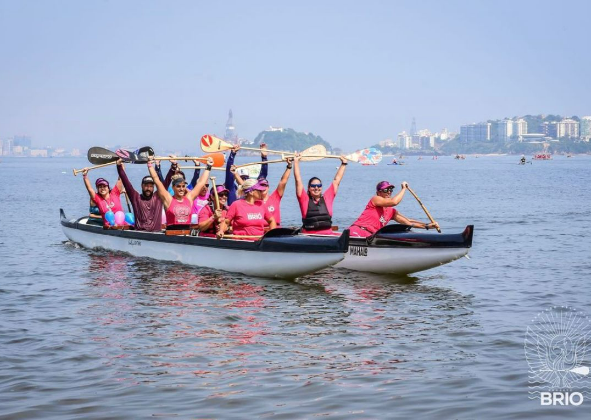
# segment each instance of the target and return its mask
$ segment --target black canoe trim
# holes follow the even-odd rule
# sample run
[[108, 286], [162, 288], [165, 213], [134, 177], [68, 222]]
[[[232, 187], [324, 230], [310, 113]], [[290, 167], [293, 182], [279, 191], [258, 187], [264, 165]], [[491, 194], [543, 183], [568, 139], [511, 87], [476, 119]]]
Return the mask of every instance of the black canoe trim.
[[350, 246], [365, 246], [383, 248], [399, 247], [404, 248], [470, 248], [472, 245], [474, 226], [469, 224], [461, 233], [450, 234], [428, 233], [418, 233], [411, 230], [409, 226], [393, 224], [384, 227], [373, 235], [367, 238], [360, 238], [350, 237]]
[[220, 240], [213, 238], [194, 236], [167, 236], [161, 233], [127, 230], [108, 230], [101, 227], [78, 223], [87, 217], [68, 220], [63, 210], [60, 209], [61, 224], [66, 227], [80, 230], [94, 234], [118, 237], [133, 240], [144, 240], [153, 242], [183, 244], [216, 248], [265, 252], [316, 253], [344, 253], [348, 250], [349, 240], [349, 231], [345, 230], [341, 236], [327, 237], [312, 237], [304, 235], [298, 235], [298, 229], [286, 228], [281, 228], [269, 231], [259, 241]]

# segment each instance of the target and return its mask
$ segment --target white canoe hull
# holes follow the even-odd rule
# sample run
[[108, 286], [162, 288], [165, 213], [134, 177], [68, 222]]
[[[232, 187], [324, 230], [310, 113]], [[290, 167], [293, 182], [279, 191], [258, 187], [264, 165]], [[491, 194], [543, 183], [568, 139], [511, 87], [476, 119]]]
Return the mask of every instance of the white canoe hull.
[[383, 274], [408, 274], [426, 270], [451, 262], [460, 258], [468, 253], [469, 248], [376, 248], [350, 245], [349, 250], [344, 259], [335, 266], [337, 268], [343, 268], [351, 270], [369, 272]]
[[[153, 240], [156, 237], [162, 237], [166, 235], [160, 233], [134, 232], [133, 238], [96, 233], [86, 230], [66, 226], [62, 224], [63, 232], [69, 240], [89, 249], [102, 249], [127, 253], [137, 257], [145, 257], [232, 272], [242, 273], [251, 276], [277, 278], [296, 278], [331, 266], [342, 260], [344, 256], [344, 252], [274, 252], [212, 247], [198, 245], [182, 243], [165, 243]], [[214, 238], [200, 238], [201, 243], [205, 241], [219, 241]], [[103, 231], [100, 227], [95, 231]]]

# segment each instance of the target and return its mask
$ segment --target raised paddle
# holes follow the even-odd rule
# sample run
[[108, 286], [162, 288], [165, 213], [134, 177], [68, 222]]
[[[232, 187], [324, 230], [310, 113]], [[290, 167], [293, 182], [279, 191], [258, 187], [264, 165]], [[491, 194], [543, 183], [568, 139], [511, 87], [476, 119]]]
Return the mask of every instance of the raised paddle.
[[283, 157], [282, 159], [267, 161], [261, 161], [243, 164], [239, 165], [235, 165], [235, 167], [236, 169], [253, 165], [259, 165], [273, 163], [277, 163], [286, 162], [286, 161]]
[[[179, 169], [205, 169], [205, 167], [201, 166], [179, 166]], [[221, 167], [212, 167], [212, 170], [223, 171], [225, 171], [225, 168]]]
[[[421, 200], [419, 198], [414, 192], [407, 184], [407, 188], [409, 192], [413, 195], [420, 205], [427, 216], [431, 222], [432, 223], [436, 223], [434, 219], [432, 217], [429, 212], [423, 204]], [[441, 233], [441, 230], [437, 224], [436, 230], [440, 233]]]
[[[211, 135], [205, 135], [201, 137], [200, 143], [202, 151], [207, 153], [220, 152], [232, 149], [235, 146], [215, 136]], [[262, 151], [270, 153], [284, 154], [289, 152], [264, 149], [249, 147], [240, 146], [241, 149], [257, 151]]]
[[213, 160], [213, 165], [211, 166], [218, 167], [222, 167], [225, 162], [225, 158], [223, 154], [219, 153], [213, 153], [198, 157], [183, 156], [181, 157], [160, 157], [154, 156], [154, 160], [176, 160], [181, 161], [198, 160], [206, 162], [210, 156]]

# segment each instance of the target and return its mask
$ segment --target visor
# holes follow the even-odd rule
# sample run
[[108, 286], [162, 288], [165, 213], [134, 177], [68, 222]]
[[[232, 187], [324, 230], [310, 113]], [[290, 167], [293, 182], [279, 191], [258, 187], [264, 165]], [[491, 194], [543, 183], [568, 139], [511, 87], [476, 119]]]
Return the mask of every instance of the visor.
[[172, 182], [172, 186], [175, 186], [182, 183], [186, 183], [185, 179], [182, 177], [176, 177]]
[[103, 178], [98, 178], [95, 182], [95, 184], [97, 188], [102, 185], [106, 185], [109, 189], [109, 185], [108, 181]]
[[[264, 181], [258, 181], [256, 184], [249, 188], [243, 191], [246, 193], [248, 193], [256, 190], [261, 191], [265, 191], [268, 186], [260, 185], [262, 184], [260, 183]], [[266, 182], [265, 180], [264, 182]]]
[[[223, 192], [229, 193], [229, 190], [226, 189], [224, 185], [220, 185], [216, 186], [217, 195]], [[213, 196], [214, 194], [214, 192], [213, 187], [210, 191], [210, 195]]]
[[395, 186], [391, 184], [387, 181], [382, 181], [376, 185], [376, 191], [385, 190], [383, 189], [391, 188], [395, 188]]

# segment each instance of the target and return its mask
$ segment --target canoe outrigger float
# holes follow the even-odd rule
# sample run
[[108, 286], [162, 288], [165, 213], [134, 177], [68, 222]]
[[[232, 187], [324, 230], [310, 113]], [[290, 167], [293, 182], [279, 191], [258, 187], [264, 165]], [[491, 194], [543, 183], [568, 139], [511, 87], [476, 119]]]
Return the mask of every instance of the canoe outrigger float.
[[335, 268], [344, 268], [352, 270], [385, 274], [408, 274], [433, 268], [453, 261], [466, 255], [472, 245], [474, 226], [469, 224], [462, 233], [451, 234], [423, 233], [413, 232], [408, 225], [391, 224], [384, 227], [368, 238], [359, 238], [351, 237], [349, 241], [349, 251], [343, 260], [337, 264]]
[[315, 272], [335, 264], [343, 259], [348, 247], [349, 233], [347, 229], [341, 236], [327, 237], [311, 237], [297, 234], [299, 229], [281, 228], [272, 230], [256, 241], [221, 239], [188, 235], [168, 236], [163, 233], [130, 230], [108, 229], [86, 224], [88, 217], [68, 220], [63, 210], [60, 209], [61, 224], [64, 232], [68, 239], [90, 249], [96, 248], [124, 252], [139, 257], [146, 257], [233, 272], [241, 273], [252, 276], [278, 278], [294, 278]]

